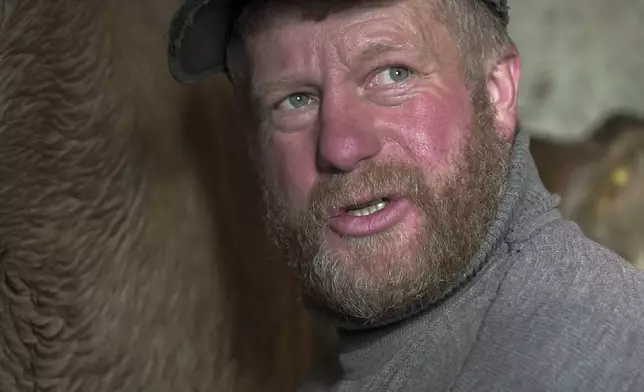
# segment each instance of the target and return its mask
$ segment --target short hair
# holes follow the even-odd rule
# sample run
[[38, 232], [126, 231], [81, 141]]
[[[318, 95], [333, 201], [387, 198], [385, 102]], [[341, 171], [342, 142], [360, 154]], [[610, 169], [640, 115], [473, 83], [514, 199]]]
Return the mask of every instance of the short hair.
[[446, 26], [456, 39], [468, 84], [477, 83], [489, 71], [488, 67], [494, 64], [499, 59], [508, 55], [509, 51], [514, 50], [515, 45], [508, 33], [507, 28], [501, 19], [481, 0], [438, 0], [438, 15], [443, 17]]

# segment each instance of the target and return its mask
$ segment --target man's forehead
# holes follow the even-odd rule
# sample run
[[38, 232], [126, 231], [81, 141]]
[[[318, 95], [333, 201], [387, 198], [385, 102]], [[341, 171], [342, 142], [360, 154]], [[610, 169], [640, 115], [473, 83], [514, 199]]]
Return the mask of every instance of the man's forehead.
[[284, 9], [267, 15], [260, 28], [246, 37], [252, 52], [264, 53], [279, 50], [290, 50], [293, 44], [303, 41], [311, 45], [332, 45], [347, 51], [361, 52], [367, 49], [372, 53], [386, 49], [411, 47], [420, 45], [422, 41], [431, 35], [429, 19], [438, 20], [425, 12], [419, 12], [411, 1], [402, 1], [375, 6], [353, 8], [332, 14], [319, 21], [303, 18], [298, 11]]
[[276, 74], [281, 78], [287, 74], [305, 72], [319, 68], [324, 61], [333, 58], [346, 66], [358, 64], [377, 59], [388, 52], [418, 50], [430, 55], [434, 51], [427, 45], [424, 32], [415, 13], [407, 7], [397, 5], [335, 14], [320, 22], [303, 20], [296, 15], [282, 16], [275, 19], [263, 30], [253, 35], [248, 42], [255, 75], [254, 79], [272, 79]]
[[322, 24], [345, 23], [357, 24], [373, 22], [380, 20], [386, 23], [393, 24], [393, 28], [405, 28], [414, 23], [429, 22], [436, 21], [434, 9], [436, 0], [399, 0], [359, 1], [343, 1], [344, 7], [334, 7], [322, 15], [322, 11], [312, 13], [306, 2], [289, 3], [271, 7], [270, 3], [261, 8], [256, 9], [241, 20], [246, 20], [242, 27], [245, 36], [254, 36], [261, 35], [270, 29], [279, 30], [288, 25], [304, 25], [313, 26]]

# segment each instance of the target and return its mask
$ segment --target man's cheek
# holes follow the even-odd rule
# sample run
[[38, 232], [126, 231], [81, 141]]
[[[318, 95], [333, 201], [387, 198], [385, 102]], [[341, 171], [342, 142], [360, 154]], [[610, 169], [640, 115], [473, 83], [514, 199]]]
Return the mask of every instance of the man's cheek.
[[270, 159], [271, 164], [276, 181], [276, 185], [292, 207], [298, 208], [303, 207], [306, 203], [317, 178], [315, 166], [310, 163], [311, 159], [303, 148], [294, 148], [276, 143], [274, 153]]
[[463, 114], [469, 111], [465, 108], [455, 108], [445, 103], [441, 103], [422, 101], [406, 112], [397, 113], [389, 122], [398, 124], [397, 135], [397, 143], [403, 147], [404, 159], [413, 161], [424, 168], [429, 173], [441, 173], [451, 171], [450, 167], [454, 165], [455, 156], [462, 148], [469, 130], [468, 122]]

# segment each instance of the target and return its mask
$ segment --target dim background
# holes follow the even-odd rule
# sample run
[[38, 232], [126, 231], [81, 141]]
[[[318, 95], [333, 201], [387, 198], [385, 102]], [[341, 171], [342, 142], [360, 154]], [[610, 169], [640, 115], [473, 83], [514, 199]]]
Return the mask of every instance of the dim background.
[[510, 33], [522, 54], [522, 78], [519, 103], [521, 122], [534, 133], [560, 140], [579, 140], [587, 136], [595, 126], [608, 116], [617, 112], [632, 112], [644, 114], [644, 0], [509, 0], [510, 12]]
[[533, 134], [532, 151], [543, 181], [548, 189], [562, 198], [560, 207], [563, 217], [577, 222], [587, 236], [614, 251], [639, 268], [644, 268], [644, 0], [510, 0], [510, 32], [521, 54], [522, 70], [519, 98], [519, 119], [521, 128]]

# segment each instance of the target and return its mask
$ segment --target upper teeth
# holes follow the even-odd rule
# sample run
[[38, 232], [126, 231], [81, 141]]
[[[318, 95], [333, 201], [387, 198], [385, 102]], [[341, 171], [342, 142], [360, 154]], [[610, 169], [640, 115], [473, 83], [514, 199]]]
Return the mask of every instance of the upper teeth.
[[387, 201], [380, 201], [376, 204], [374, 204], [355, 210], [349, 210], [347, 213], [352, 216], [368, 216], [372, 214], [385, 208], [388, 203]]

